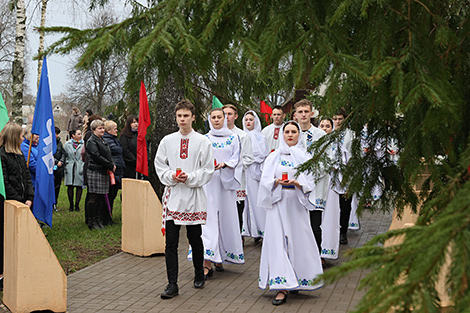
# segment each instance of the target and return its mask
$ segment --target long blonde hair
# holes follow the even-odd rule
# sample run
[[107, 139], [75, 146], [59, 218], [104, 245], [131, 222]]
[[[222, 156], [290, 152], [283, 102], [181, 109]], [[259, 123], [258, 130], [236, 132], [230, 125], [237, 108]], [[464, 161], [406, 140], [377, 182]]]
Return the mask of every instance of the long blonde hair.
[[20, 146], [22, 142], [21, 134], [23, 130], [20, 125], [12, 122], [8, 122], [0, 133], [1, 139], [1, 144], [5, 149], [6, 153], [22, 154]]

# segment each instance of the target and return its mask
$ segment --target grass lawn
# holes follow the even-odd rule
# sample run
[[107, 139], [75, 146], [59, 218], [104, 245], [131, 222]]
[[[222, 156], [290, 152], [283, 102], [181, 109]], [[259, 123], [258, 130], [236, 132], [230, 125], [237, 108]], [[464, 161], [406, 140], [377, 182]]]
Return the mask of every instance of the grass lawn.
[[121, 202], [120, 191], [114, 202], [113, 219], [116, 224], [100, 230], [90, 230], [85, 223], [84, 208], [86, 189], [84, 189], [80, 205], [80, 212], [70, 212], [67, 194], [67, 187], [62, 184], [61, 190], [59, 196], [57, 208], [59, 212], [53, 212], [52, 229], [44, 226], [43, 230], [49, 242], [66, 274], [69, 274], [113, 255], [121, 251]]

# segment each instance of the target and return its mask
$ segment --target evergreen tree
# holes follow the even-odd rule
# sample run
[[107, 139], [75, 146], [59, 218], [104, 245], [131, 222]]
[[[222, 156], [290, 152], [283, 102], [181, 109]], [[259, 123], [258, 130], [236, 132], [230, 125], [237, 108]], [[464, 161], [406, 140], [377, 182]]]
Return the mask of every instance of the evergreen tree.
[[[217, 87], [230, 80], [225, 76], [228, 63], [239, 70], [244, 67], [261, 81], [269, 74], [277, 83], [286, 81], [286, 89], [294, 83], [300, 87], [311, 87], [327, 81], [326, 95], [319, 101], [321, 114], [331, 116], [344, 107], [350, 114], [343, 125], [358, 134], [353, 143], [353, 156], [343, 171], [349, 194], [358, 193], [362, 204], [368, 199], [372, 188], [381, 176], [385, 179], [380, 209], [389, 210], [396, 207], [400, 213], [406, 205], [417, 211], [421, 201], [418, 223], [413, 227], [380, 235], [363, 247], [353, 251], [351, 261], [326, 273], [324, 278], [331, 279], [362, 267], [373, 269], [363, 283], [369, 289], [358, 307], [357, 312], [421, 311], [438, 312], [439, 299], [435, 286], [447, 254], [451, 261], [451, 272], [446, 276], [448, 292], [455, 304], [455, 312], [466, 312], [470, 306], [469, 278], [470, 228], [470, 150], [469, 146], [470, 92], [470, 30], [468, 1], [448, 0], [381, 1], [377, 0], [289, 1], [166, 0], [150, 2], [150, 8], [136, 8], [132, 17], [118, 24], [96, 30], [49, 29], [66, 33], [65, 38], [50, 48], [51, 52], [65, 52], [80, 46], [87, 46], [81, 62], [85, 64], [109, 49], [121, 49], [124, 44], [136, 69], [157, 68], [159, 78], [172, 73], [187, 94], [191, 94], [194, 78], [208, 80]], [[359, 134], [367, 123], [369, 145], [387, 148], [390, 141], [397, 141], [400, 160], [398, 164], [371, 151], [362, 156]], [[340, 134], [336, 131], [313, 147], [317, 156], [302, 168], [313, 171], [327, 161], [321, 156], [326, 144], [335, 142]], [[237, 95], [254, 94], [255, 79], [240, 86]], [[405, 234], [403, 243], [392, 247], [382, 247], [384, 240]], [[420, 194], [415, 193], [413, 187], [424, 173], [430, 174]], [[275, 76], [280, 69], [291, 79], [291, 83]], [[237, 86], [229, 83], [227, 89]]]

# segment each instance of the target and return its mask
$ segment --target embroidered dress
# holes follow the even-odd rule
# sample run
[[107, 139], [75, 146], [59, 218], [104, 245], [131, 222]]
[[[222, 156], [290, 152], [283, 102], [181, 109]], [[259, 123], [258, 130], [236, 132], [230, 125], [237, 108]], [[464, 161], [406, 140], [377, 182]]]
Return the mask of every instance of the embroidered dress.
[[238, 135], [240, 143], [240, 161], [235, 170], [235, 177], [241, 184], [240, 188], [237, 191], [237, 196], [236, 200], [238, 201], [246, 199], [246, 180], [245, 176], [246, 176], [245, 170], [254, 162], [254, 157], [253, 155], [251, 138], [244, 131], [239, 128], [235, 126], [232, 130], [234, 134]]
[[[268, 287], [272, 290], [314, 290], [320, 288], [322, 284], [312, 284], [316, 277], [323, 273], [319, 254], [310, 224], [309, 213], [301, 201], [306, 201], [307, 196], [300, 190], [294, 187], [284, 187], [279, 185], [271, 192], [280, 194], [280, 200], [273, 204], [271, 209], [267, 209], [265, 232], [261, 254], [259, 288], [264, 289]], [[276, 171], [276, 178], [281, 177], [283, 172], [287, 172], [290, 179], [297, 173], [290, 155], [281, 155], [281, 160], [278, 164]]]
[[[163, 213], [165, 214], [163, 220], [173, 220], [176, 225], [191, 225], [204, 224], [206, 221], [206, 197], [203, 187], [211, 178], [214, 171], [214, 166], [212, 150], [210, 141], [204, 136], [194, 131], [185, 136], [178, 131], [163, 138], [160, 143], [154, 162], [156, 171], [161, 182], [166, 186], [165, 191], [165, 195], [162, 200], [165, 208]], [[176, 183], [171, 176], [176, 173], [176, 168], [180, 168], [188, 177], [185, 183]]]
[[275, 150], [279, 147], [279, 136], [282, 135], [281, 130], [283, 124], [279, 126], [273, 125], [275, 124], [271, 124], [267, 126], [262, 130], [262, 134], [266, 136], [268, 146], [268, 150], [269, 152], [273, 152]]
[[[214, 157], [217, 163], [224, 163], [228, 166], [215, 171], [212, 178], [204, 188], [208, 199], [207, 212], [207, 222], [202, 228], [202, 236], [204, 247], [204, 259], [217, 263], [222, 263], [227, 262], [239, 264], [245, 263], [242, 243], [239, 228], [238, 215], [236, 203], [236, 190], [240, 187], [240, 183], [234, 177], [234, 169], [238, 163], [240, 154], [238, 136], [234, 134], [227, 136], [216, 136], [209, 133], [205, 136], [210, 139]], [[188, 259], [192, 259], [192, 252], [190, 248], [188, 255]]]
[[258, 200], [258, 195], [259, 183], [261, 176], [262, 164], [269, 153], [266, 142], [265, 136], [260, 132], [261, 128], [261, 124], [259, 119], [255, 112], [253, 111], [248, 111], [243, 118], [243, 122], [248, 112], [252, 113], [254, 117], [254, 128], [251, 132], [247, 129], [244, 122], [244, 131], [249, 135], [251, 139], [254, 162], [245, 169], [246, 183], [246, 194], [245, 207], [243, 213], [243, 219], [242, 236], [257, 238], [262, 238], [264, 234], [265, 219], [266, 211], [264, 208], [260, 208], [257, 204]]
[[[307, 174], [301, 172], [298, 177], [294, 178], [296, 173], [295, 167], [306, 161], [309, 158], [301, 144], [302, 134], [296, 146], [289, 147], [281, 136], [280, 147], [266, 158], [262, 175], [258, 197], [258, 206], [266, 208], [266, 219], [264, 239], [261, 254], [259, 284], [259, 289], [284, 290], [314, 290], [322, 287], [322, 283], [314, 284], [313, 281], [323, 272], [319, 253], [310, 223], [309, 210], [313, 210], [314, 206], [308, 201], [308, 193], [313, 190], [313, 178]], [[276, 179], [282, 176], [285, 171], [290, 179], [296, 179], [302, 187], [302, 190], [293, 186], [274, 185]]]

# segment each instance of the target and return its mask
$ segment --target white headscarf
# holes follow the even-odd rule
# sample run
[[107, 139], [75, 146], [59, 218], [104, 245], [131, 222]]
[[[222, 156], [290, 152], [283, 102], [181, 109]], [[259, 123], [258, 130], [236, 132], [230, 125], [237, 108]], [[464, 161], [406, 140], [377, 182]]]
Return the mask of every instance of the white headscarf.
[[224, 120], [223, 127], [220, 129], [216, 129], [213, 127], [211, 119], [209, 114], [208, 118], [210, 127], [210, 130], [208, 134], [215, 136], [222, 137], [226, 137], [232, 135], [233, 133], [227, 126], [227, 118], [224, 112]]
[[[302, 144], [302, 137], [303, 135], [300, 127], [296, 121], [288, 121], [282, 126], [281, 131], [282, 131], [279, 137], [280, 144], [278, 149], [268, 155], [264, 163], [264, 168], [260, 182], [258, 197], [258, 206], [266, 208], [272, 208], [272, 204], [280, 200], [275, 195], [273, 198], [273, 185], [274, 183], [276, 170], [282, 155], [291, 155], [295, 167], [305, 162], [310, 158]], [[299, 131], [299, 139], [296, 145], [289, 147], [287, 143], [285, 142], [283, 133], [285, 128], [290, 122], [294, 122], [297, 126]], [[302, 193], [310, 193], [314, 188], [314, 179], [310, 174], [304, 173], [300, 173], [296, 179], [302, 187]], [[300, 201], [305, 205], [308, 205], [306, 197]]]
[[[255, 160], [258, 163], [262, 163], [265, 159], [269, 153], [267, 145], [267, 141], [265, 136], [261, 132], [261, 123], [259, 118], [255, 112], [250, 110], [245, 113], [243, 120], [243, 130], [250, 136], [252, 144], [252, 148]], [[252, 131], [248, 130], [245, 124], [245, 119], [248, 113], [253, 113], [255, 123]]]

